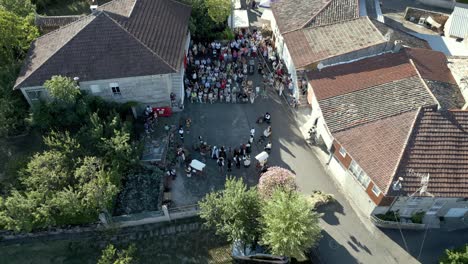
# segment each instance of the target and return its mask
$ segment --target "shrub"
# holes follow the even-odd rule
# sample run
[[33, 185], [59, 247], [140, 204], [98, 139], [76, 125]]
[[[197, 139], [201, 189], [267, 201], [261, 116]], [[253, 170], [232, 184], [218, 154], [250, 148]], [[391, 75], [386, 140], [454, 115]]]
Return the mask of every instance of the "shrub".
[[386, 221], [391, 221], [396, 222], [394, 221], [400, 222], [400, 217], [398, 212], [392, 211], [388, 211], [384, 214], [376, 214], [375, 216], [380, 219]]
[[464, 264], [468, 263], [468, 244], [466, 244], [461, 247], [452, 250], [446, 249], [444, 254], [441, 256], [439, 260], [440, 264]]
[[412, 224], [413, 223], [423, 224], [422, 223], [422, 221], [424, 217], [425, 213], [426, 212], [418, 212], [414, 214], [411, 217]]
[[335, 201], [335, 199], [333, 195], [324, 193], [321, 191], [313, 191], [309, 199], [309, 201], [311, 204], [313, 209], [315, 209], [321, 206]]
[[266, 172], [262, 174], [260, 178], [258, 187], [259, 193], [262, 198], [270, 198], [273, 193], [277, 189], [281, 189], [286, 192], [290, 191], [294, 191], [298, 189], [295, 181], [295, 177], [292, 172], [286, 169], [279, 167], [270, 167]]

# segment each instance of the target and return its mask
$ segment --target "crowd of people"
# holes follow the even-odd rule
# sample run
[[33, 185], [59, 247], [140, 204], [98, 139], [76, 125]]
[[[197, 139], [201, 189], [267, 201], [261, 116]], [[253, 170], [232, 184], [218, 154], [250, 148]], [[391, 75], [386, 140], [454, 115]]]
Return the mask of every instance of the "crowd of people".
[[[251, 167], [251, 157], [253, 146], [257, 144], [264, 146], [262, 150], [268, 153], [271, 151], [272, 144], [270, 138], [272, 131], [270, 124], [271, 120], [271, 115], [267, 112], [262, 118], [262, 123], [264, 122], [268, 125], [259, 137], [256, 137], [256, 131], [253, 126], [250, 130], [249, 139], [235, 148], [223, 146], [219, 147], [215, 146], [210, 146], [200, 135], [198, 138], [198, 143], [195, 144], [194, 149], [195, 151], [199, 152], [202, 157], [202, 161], [205, 162], [209, 159], [215, 160], [219, 170], [222, 173], [227, 172], [231, 172], [234, 167], [238, 169]], [[185, 171], [187, 172], [187, 176], [191, 176], [193, 170], [190, 166], [191, 161], [191, 157], [187, 157], [183, 145], [177, 145], [177, 153], [178, 161], [181, 166], [185, 166]], [[183, 128], [179, 126], [179, 138], [181, 143], [184, 144]], [[262, 164], [257, 163], [257, 168], [261, 171], [266, 169], [266, 161]], [[171, 171], [172, 170], [168, 170], [168, 176]]]
[[[264, 38], [259, 31], [239, 31], [233, 40], [225, 42], [214, 41], [210, 43], [191, 43], [188, 54], [186, 75], [184, 80], [186, 97], [191, 103], [212, 103], [217, 102], [236, 103], [241, 102], [245, 103], [249, 102], [253, 103], [255, 99], [260, 93], [265, 92], [268, 86], [273, 86], [275, 74], [269, 71], [271, 65], [280, 67], [280, 63], [277, 63], [277, 56], [272, 46], [269, 38]], [[256, 71], [264, 77], [264, 86], [253, 87], [253, 83], [249, 75], [255, 74]], [[261, 56], [265, 59], [257, 59]]]

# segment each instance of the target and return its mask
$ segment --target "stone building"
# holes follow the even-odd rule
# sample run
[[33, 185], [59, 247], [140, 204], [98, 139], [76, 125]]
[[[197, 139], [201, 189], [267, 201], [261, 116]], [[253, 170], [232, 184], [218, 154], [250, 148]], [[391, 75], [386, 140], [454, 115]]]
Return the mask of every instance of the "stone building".
[[171, 106], [170, 94], [174, 93], [179, 104], [183, 103], [184, 94], [183, 81], [185, 66], [185, 59], [190, 40], [188, 27], [191, 8], [184, 4], [171, 0], [114, 0], [99, 7], [90, 14], [44, 35], [33, 42], [15, 85], [14, 89], [20, 89], [30, 104], [42, 98], [47, 100], [48, 96], [43, 86], [44, 82], [55, 75], [66, 76], [78, 80], [80, 89], [105, 99], [120, 102], [136, 101], [141, 105], [148, 104], [156, 106]]

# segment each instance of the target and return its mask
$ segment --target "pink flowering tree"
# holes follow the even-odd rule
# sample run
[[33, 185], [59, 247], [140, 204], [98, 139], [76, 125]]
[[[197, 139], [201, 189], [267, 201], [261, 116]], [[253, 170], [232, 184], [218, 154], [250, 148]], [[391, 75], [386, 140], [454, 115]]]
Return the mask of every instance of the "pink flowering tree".
[[298, 189], [296, 182], [295, 175], [291, 171], [284, 168], [278, 167], [270, 167], [266, 172], [262, 174], [259, 181], [258, 190], [261, 197], [265, 199], [271, 198], [272, 195], [276, 189], [281, 189], [285, 191], [294, 191]]

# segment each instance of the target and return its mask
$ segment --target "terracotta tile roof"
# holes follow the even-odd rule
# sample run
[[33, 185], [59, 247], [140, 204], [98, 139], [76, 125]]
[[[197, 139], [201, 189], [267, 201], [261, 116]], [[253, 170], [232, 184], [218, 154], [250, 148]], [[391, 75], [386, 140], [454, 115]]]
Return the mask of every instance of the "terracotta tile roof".
[[447, 65], [447, 59], [445, 55], [441, 52], [428, 49], [412, 48], [410, 49], [403, 49], [411, 60], [412, 59], [423, 79], [425, 79], [442, 82], [453, 84], [457, 83], [452, 75], [450, 70]]
[[353, 62], [324, 68], [320, 71], [315, 71], [309, 72], [307, 76], [314, 93], [318, 100], [323, 100], [328, 98], [361, 90], [371, 87], [411, 77], [418, 75], [414, 67], [403, 52], [397, 53], [389, 53]]
[[335, 139], [345, 148], [347, 152], [359, 165], [379, 188], [383, 192], [387, 189], [389, 184], [392, 180], [400, 158], [403, 152], [405, 144], [411, 132], [412, 126], [418, 114], [418, 110], [413, 110], [393, 116], [382, 119], [346, 130], [334, 134]]
[[40, 86], [53, 75], [78, 76], [81, 81], [170, 73], [178, 71], [182, 65], [184, 53], [183, 51], [188, 30], [188, 22], [191, 10], [189, 6], [170, 0], [115, 0], [105, 5], [97, 12], [43, 36], [33, 42], [17, 81], [14, 87]]
[[422, 106], [428, 106], [437, 104], [428, 90], [424, 86], [418, 75], [404, 79], [391, 81], [365, 89], [362, 89], [341, 95], [319, 100], [319, 104], [327, 126], [332, 133], [348, 129], [360, 125], [376, 121], [387, 117], [396, 115], [413, 109], [417, 109]]
[[427, 192], [437, 197], [468, 197], [468, 111], [446, 111], [438, 112], [428, 109], [421, 111], [414, 128], [395, 178], [403, 177], [402, 192], [406, 194], [412, 194], [419, 195], [419, 189], [421, 186], [421, 175], [430, 175]]
[[365, 48], [387, 42], [383, 36], [370, 21], [367, 17], [363, 17], [338, 23], [317, 27], [302, 29], [283, 34], [284, 39], [296, 68], [304, 67], [322, 60]]
[[333, 23], [350, 19], [357, 18], [359, 14], [358, 0], [280, 0], [271, 4], [272, 11], [281, 34], [298, 29], [313, 25], [314, 26], [323, 25], [329, 23]]

